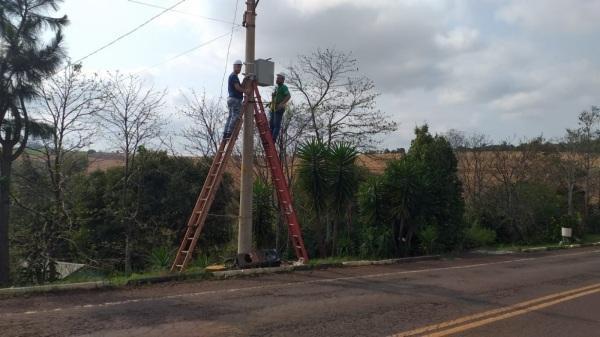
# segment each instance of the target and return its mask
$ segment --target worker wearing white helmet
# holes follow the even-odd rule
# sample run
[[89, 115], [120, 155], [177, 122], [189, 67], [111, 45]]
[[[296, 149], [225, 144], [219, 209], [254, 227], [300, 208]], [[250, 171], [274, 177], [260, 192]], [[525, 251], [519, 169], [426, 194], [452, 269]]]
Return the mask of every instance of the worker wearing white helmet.
[[285, 80], [285, 74], [280, 73], [276, 75], [276, 86], [272, 94], [272, 98], [270, 108], [269, 122], [271, 131], [273, 137], [273, 141], [276, 142], [278, 136], [280, 131], [284, 112], [285, 112], [286, 106], [289, 101], [291, 97], [288, 87], [284, 84]]
[[228, 82], [228, 98], [227, 103], [229, 114], [225, 127], [223, 138], [230, 138], [237, 120], [238, 120], [240, 115], [243, 97], [245, 91], [240, 82], [238, 76], [241, 71], [242, 65], [243, 64], [241, 60], [236, 60], [233, 64], [233, 72], [229, 75]]

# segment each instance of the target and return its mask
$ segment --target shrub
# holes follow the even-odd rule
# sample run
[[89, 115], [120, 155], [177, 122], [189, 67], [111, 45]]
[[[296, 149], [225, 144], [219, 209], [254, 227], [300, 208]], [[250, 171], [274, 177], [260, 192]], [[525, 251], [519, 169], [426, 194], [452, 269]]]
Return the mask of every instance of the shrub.
[[432, 225], [427, 225], [418, 232], [418, 238], [420, 242], [420, 247], [422, 251], [426, 254], [431, 254], [437, 251], [439, 246], [437, 242], [439, 238], [439, 233], [437, 227]]
[[152, 270], [163, 270], [168, 268], [173, 260], [175, 250], [165, 246], [152, 249], [150, 253], [147, 258], [147, 263]]
[[494, 230], [483, 227], [476, 222], [470, 227], [465, 230], [465, 248], [473, 248], [487, 246], [492, 245], [496, 240], [496, 233]]

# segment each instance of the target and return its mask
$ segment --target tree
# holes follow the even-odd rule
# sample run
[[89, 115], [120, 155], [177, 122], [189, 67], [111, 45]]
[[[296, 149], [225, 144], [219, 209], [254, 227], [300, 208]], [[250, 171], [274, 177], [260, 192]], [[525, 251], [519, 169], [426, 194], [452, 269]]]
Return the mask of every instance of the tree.
[[[542, 138], [538, 137], [530, 140], [524, 141], [517, 147], [508, 147], [509, 142], [505, 141], [496, 149], [492, 151], [490, 164], [491, 170], [490, 175], [494, 184], [494, 190], [489, 192], [488, 199], [488, 204], [483, 206], [492, 209], [496, 209], [504, 224], [502, 226], [506, 227], [505, 231], [511, 236], [511, 240], [522, 240], [525, 236], [526, 226], [520, 221], [519, 217], [523, 212], [519, 212], [522, 195], [518, 192], [520, 187], [532, 182], [538, 178], [534, 173], [537, 162], [540, 158], [539, 144]], [[492, 196], [491, 201], [489, 196]]]
[[[30, 135], [34, 133], [35, 125], [30, 119], [26, 103], [36, 96], [35, 86], [57, 70], [64, 56], [62, 45], [63, 40], [62, 29], [68, 22], [67, 17], [52, 17], [45, 14], [51, 11], [56, 11], [62, 0], [0, 0], [0, 144], [2, 148], [0, 154], [0, 284], [6, 284], [9, 280], [8, 230], [10, 199], [9, 194], [12, 163], [23, 153]], [[49, 28], [54, 33], [49, 43], [44, 43], [45, 28]]]
[[[78, 201], [76, 219], [80, 222], [78, 230], [72, 233], [72, 238], [81, 249], [77, 251], [77, 257], [87, 263], [106, 271], [122, 270], [124, 266], [123, 251], [125, 247], [124, 236], [128, 230], [131, 234], [130, 251], [132, 270], [141, 270], [149, 263], [148, 258], [152, 251], [164, 249], [168, 252], [174, 253], [186, 228], [186, 224], [199, 192], [210, 168], [205, 161], [194, 158], [170, 156], [164, 151], [152, 151], [140, 148], [132, 167], [133, 173], [128, 187], [135, 198], [127, 198], [130, 205], [128, 209], [135, 209], [136, 214], [135, 218], [126, 223], [122, 222], [118, 209], [122, 207], [123, 169], [116, 167], [82, 176], [73, 195]], [[203, 254], [216, 252], [229, 242], [234, 232], [233, 225], [237, 216], [233, 216], [234, 185], [230, 175], [226, 173], [216, 195], [198, 244]]]
[[567, 129], [567, 137], [578, 140], [579, 151], [583, 156], [585, 175], [584, 192], [585, 190], [584, 201], [584, 208], [583, 212], [585, 221], [587, 221], [589, 214], [589, 207], [591, 195], [591, 180], [593, 159], [592, 157], [596, 149], [598, 139], [600, 139], [600, 129], [598, 128], [600, 121], [600, 107], [592, 106], [590, 110], [582, 111], [579, 115], [578, 120], [579, 120], [577, 129]]
[[336, 142], [329, 148], [323, 143], [314, 139], [300, 146], [299, 153], [300, 162], [298, 170], [298, 184], [300, 188], [306, 195], [310, 202], [314, 217], [312, 221], [315, 225], [313, 229], [318, 238], [318, 248], [322, 256], [329, 254], [338, 254], [338, 230], [342, 225], [346, 225], [347, 233], [346, 241], [350, 241], [352, 204], [359, 185], [359, 173], [356, 161], [358, 153], [355, 147], [347, 143]]
[[96, 77], [87, 77], [81, 73], [81, 65], [69, 65], [60, 73], [50, 78], [36, 88], [40, 96], [35, 111], [39, 116], [39, 120], [49, 126], [51, 131], [48, 137], [42, 141], [42, 147], [33, 151], [38, 152], [44, 163], [44, 175], [48, 178], [32, 182], [48, 192], [41, 194], [48, 199], [49, 207], [43, 212], [46, 223], [43, 227], [45, 234], [38, 243], [43, 244], [42, 255], [47, 258], [45, 266], [49, 269], [40, 274], [47, 276], [47, 280], [52, 281], [57, 277], [55, 265], [59, 245], [61, 240], [68, 240], [69, 235], [65, 232], [72, 230], [75, 222], [72, 213], [74, 202], [71, 191], [72, 187], [71, 181], [75, 176], [83, 171], [87, 163], [80, 151], [90, 144], [96, 129], [93, 125], [92, 118], [104, 108], [104, 92], [102, 84]]
[[[414, 243], [427, 238], [427, 242], [421, 242], [422, 247], [430, 249], [434, 241], [443, 248], [448, 250], [456, 248], [462, 239], [464, 206], [461, 185], [457, 172], [457, 159], [448, 141], [442, 136], [430, 134], [427, 125], [415, 128], [415, 137], [406, 156], [390, 162], [381, 178], [373, 180], [362, 186], [359, 195], [362, 219], [369, 226], [379, 226], [382, 221], [391, 229], [382, 233], [389, 233], [396, 255], [405, 255], [414, 253]], [[382, 248], [386, 245], [377, 244]], [[428, 235], [414, 235], [419, 233]]]
[[396, 123], [389, 121], [389, 117], [375, 107], [377, 94], [372, 80], [358, 73], [357, 61], [351, 54], [334, 49], [318, 49], [310, 55], [299, 55], [294, 65], [288, 67], [289, 76], [287, 80], [291, 88], [299, 94], [302, 103], [298, 103], [299, 110], [309, 122], [308, 130], [311, 136], [329, 146], [335, 141], [348, 142], [360, 148], [370, 148], [376, 141], [374, 136], [390, 133], [396, 129]]
[[443, 135], [455, 151], [456, 156], [458, 160], [459, 173], [463, 188], [465, 201], [469, 206], [471, 210], [478, 208], [481, 201], [481, 196], [485, 189], [486, 185], [486, 171], [489, 171], [489, 156], [490, 152], [485, 149], [492, 141], [485, 135], [477, 132], [467, 133], [457, 130], [452, 129]]
[[218, 150], [226, 116], [225, 112], [217, 101], [207, 98], [205, 93], [200, 94], [191, 89], [189, 95], [184, 94], [185, 105], [179, 110], [182, 114], [190, 119], [192, 124], [183, 130], [183, 136], [188, 142], [187, 149], [193, 152], [199, 152], [206, 157], [214, 155]]
[[57, 221], [71, 224], [69, 211], [65, 205], [65, 180], [72, 171], [72, 166], [77, 164], [77, 157], [81, 157], [80, 151], [86, 147], [92, 144], [92, 137], [96, 135], [97, 129], [92, 121], [106, 106], [106, 93], [103, 83], [95, 76], [89, 77], [81, 73], [81, 65], [69, 65], [60, 73], [51, 78], [38, 87], [40, 105], [37, 111], [41, 121], [51, 127], [52, 131], [49, 137], [42, 142], [41, 152], [45, 160], [47, 172], [51, 183], [50, 189], [53, 194]]
[[554, 152], [555, 160], [555, 165], [553, 166], [557, 171], [560, 181], [565, 185], [567, 192], [567, 216], [574, 216], [574, 190], [579, 179], [586, 176], [586, 172], [583, 167], [581, 161], [581, 157], [577, 150], [578, 144], [578, 140], [575, 133], [567, 133], [567, 135], [562, 143], [562, 146], [558, 147], [558, 151]]
[[384, 186], [383, 199], [386, 203], [384, 207], [387, 221], [392, 227], [391, 233], [396, 255], [406, 255], [411, 253], [414, 234], [418, 231], [420, 227], [426, 224], [423, 218], [423, 209], [427, 208], [425, 197], [429, 195], [425, 191], [424, 173], [423, 175], [424, 168], [421, 162], [407, 159], [400, 159], [389, 164], [384, 173]]
[[258, 178], [254, 183], [253, 190], [253, 231], [255, 238], [256, 247], [261, 248], [273, 248], [272, 245], [277, 240], [276, 234], [273, 228], [273, 221], [275, 218], [276, 210], [273, 206], [273, 187], [269, 184]]
[[331, 252], [335, 255], [338, 251], [338, 233], [342, 225], [346, 225], [346, 241], [350, 241], [351, 232], [352, 210], [352, 206], [359, 184], [359, 173], [356, 161], [358, 154], [357, 149], [348, 143], [334, 143], [329, 152], [327, 163], [327, 172], [330, 197], [328, 209], [333, 212], [332, 219]]
[[298, 108], [295, 104], [289, 104], [284, 114], [281, 127], [281, 131], [276, 144], [285, 174], [288, 182], [288, 186], [292, 186], [294, 183], [294, 169], [296, 161], [298, 158], [297, 154], [300, 146], [305, 143], [307, 138], [306, 131], [308, 124], [308, 122], [300, 112]]
[[107, 138], [122, 152], [124, 161], [121, 201], [121, 220], [126, 228], [125, 235], [125, 250], [124, 255], [125, 271], [128, 275], [131, 271], [131, 255], [132, 225], [135, 221], [136, 213], [136, 206], [131, 207], [129, 198], [135, 196], [131, 195], [130, 184], [132, 169], [138, 149], [160, 134], [162, 123], [160, 113], [163, 106], [166, 90], [156, 91], [153, 87], [149, 87], [138, 77], [134, 75], [123, 75], [119, 73], [113, 73], [108, 82], [108, 86], [111, 90], [107, 98], [107, 105], [101, 117], [101, 123], [107, 134]]
[[321, 256], [327, 255], [327, 243], [329, 239], [327, 228], [328, 220], [326, 217], [326, 213], [328, 191], [327, 162], [328, 150], [324, 143], [316, 139], [313, 139], [299, 147], [298, 155], [301, 161], [298, 170], [298, 183], [301, 188], [308, 196], [311, 208], [314, 213], [311, 223], [313, 224], [314, 230], [318, 234], [317, 241], [317, 247]]

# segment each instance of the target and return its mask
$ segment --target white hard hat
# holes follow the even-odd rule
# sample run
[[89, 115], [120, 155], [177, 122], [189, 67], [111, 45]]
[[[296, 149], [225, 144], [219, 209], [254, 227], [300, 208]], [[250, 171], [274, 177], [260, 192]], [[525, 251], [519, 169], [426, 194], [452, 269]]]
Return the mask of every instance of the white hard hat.
[[276, 74], [276, 76], [284, 78], [286, 77], [284, 73], [280, 72], [281, 73]]
[[235, 60], [233, 64], [234, 65], [243, 65], [243, 62], [240, 60]]

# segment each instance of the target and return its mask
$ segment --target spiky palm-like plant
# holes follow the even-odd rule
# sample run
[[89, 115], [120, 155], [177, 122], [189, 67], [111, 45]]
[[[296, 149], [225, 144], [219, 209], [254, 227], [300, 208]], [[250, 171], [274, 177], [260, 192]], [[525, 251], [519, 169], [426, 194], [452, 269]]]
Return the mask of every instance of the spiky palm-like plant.
[[[311, 199], [311, 205], [315, 213], [314, 225], [316, 233], [322, 233], [326, 231], [327, 221], [326, 217], [327, 213], [327, 203], [329, 183], [327, 164], [328, 154], [329, 150], [323, 142], [315, 139], [312, 139], [304, 144], [299, 148], [298, 155], [300, 159], [300, 163], [298, 171], [298, 184], [302, 189]], [[317, 243], [320, 255], [326, 255], [326, 250], [327, 235], [317, 237]]]
[[332, 239], [331, 246], [332, 254], [336, 254], [338, 232], [341, 226], [345, 224], [349, 241], [351, 232], [350, 223], [351, 205], [356, 194], [359, 183], [359, 179], [358, 168], [356, 164], [358, 153], [355, 147], [348, 143], [340, 142], [338, 143], [333, 143], [329, 150], [327, 163], [328, 169], [328, 181], [330, 197], [329, 198], [330, 209], [333, 213], [332, 230]]
[[336, 254], [336, 239], [338, 234], [339, 226], [345, 223], [349, 224], [350, 206], [357, 190], [359, 179], [358, 169], [356, 165], [356, 160], [358, 153], [355, 147], [348, 143], [338, 142], [332, 143], [330, 147], [318, 140], [314, 139], [300, 146], [299, 153], [300, 163], [298, 175], [299, 177], [298, 184], [312, 200], [312, 207], [315, 213], [316, 232], [322, 235], [318, 238], [320, 254], [324, 255], [330, 250], [332, 254]]

